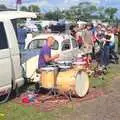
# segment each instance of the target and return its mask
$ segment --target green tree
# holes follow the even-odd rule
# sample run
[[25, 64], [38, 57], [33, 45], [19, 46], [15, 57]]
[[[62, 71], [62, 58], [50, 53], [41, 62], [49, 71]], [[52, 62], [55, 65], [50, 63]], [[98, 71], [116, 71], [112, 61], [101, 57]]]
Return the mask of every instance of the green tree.
[[44, 19], [52, 20], [56, 20], [63, 19], [65, 15], [64, 14], [62, 10], [61, 12], [58, 8], [54, 11], [50, 11], [47, 13], [46, 13], [44, 17], [46, 18]]
[[35, 5], [31, 5], [28, 7], [28, 11], [33, 12], [40, 12], [40, 10], [39, 6]]
[[84, 2], [79, 4], [77, 10], [78, 8], [77, 15], [80, 20], [87, 20], [92, 18], [92, 16], [97, 10], [96, 6], [95, 6], [88, 2]]
[[99, 17], [99, 19], [103, 19], [104, 21], [105, 17], [105, 8], [104, 7], [100, 7], [97, 9], [97, 13]]
[[106, 14], [108, 19], [110, 20], [114, 20], [114, 15], [117, 13], [118, 9], [116, 8], [106, 8], [105, 10], [105, 14]]
[[28, 11], [28, 8], [25, 6], [23, 6], [19, 9], [22, 11]]
[[74, 11], [70, 10], [66, 10], [68, 11], [65, 11], [65, 18], [69, 20], [74, 20], [75, 18]]
[[4, 4], [0, 4], [0, 10], [7, 10], [7, 8]]
[[44, 18], [48, 20], [52, 20], [56, 19], [54, 13], [50, 11], [46, 13], [44, 17]]

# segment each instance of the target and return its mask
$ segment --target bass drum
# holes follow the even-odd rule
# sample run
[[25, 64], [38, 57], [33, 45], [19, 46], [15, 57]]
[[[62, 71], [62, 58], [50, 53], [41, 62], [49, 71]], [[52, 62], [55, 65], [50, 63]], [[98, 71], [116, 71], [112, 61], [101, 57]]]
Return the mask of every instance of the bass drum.
[[73, 95], [81, 97], [83, 97], [87, 94], [89, 87], [89, 78], [86, 72], [77, 70], [75, 69], [70, 69], [70, 70], [62, 72], [59, 73], [57, 77], [57, 83], [56, 81], [57, 89], [58, 89], [60, 93], [71, 92], [72, 94]]

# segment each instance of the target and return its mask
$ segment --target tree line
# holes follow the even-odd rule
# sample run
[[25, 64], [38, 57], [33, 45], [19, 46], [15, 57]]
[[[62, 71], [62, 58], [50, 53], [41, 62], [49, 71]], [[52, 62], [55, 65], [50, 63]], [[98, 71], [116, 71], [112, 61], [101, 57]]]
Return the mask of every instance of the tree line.
[[[57, 8], [53, 11], [49, 11], [49, 12], [42, 14], [44, 13], [41, 13], [40, 7], [37, 5], [31, 5], [27, 7], [25, 6], [21, 6], [20, 9], [22, 11], [27, 11], [34, 12], [38, 13], [38, 21], [39, 19], [54, 20], [65, 19], [73, 21], [79, 21], [77, 20], [87, 21], [91, 21], [92, 19], [96, 19], [106, 22], [113, 22], [111, 23], [118, 22], [119, 20], [119, 19], [116, 15], [116, 14], [118, 11], [118, 9], [117, 8], [109, 7], [108, 8], [102, 7], [98, 7], [89, 2], [82, 2], [75, 6], [73, 6], [66, 10], [66, 9], [60, 10], [62, 9]], [[2, 5], [1, 7], [0, 5], [0, 8], [2, 8], [6, 7]]]
[[[93, 19], [97, 19], [107, 22], [115, 22], [119, 20], [119, 19], [116, 15], [116, 14], [118, 11], [118, 9], [117, 8], [109, 7], [108, 8], [102, 7], [98, 7], [89, 2], [82, 2], [75, 6], [70, 7], [68, 10], [61, 10], [58, 8], [57, 7], [54, 11], [50, 11], [42, 15], [43, 18], [49, 20], [54, 20], [65, 19], [75, 21], [75, 20], [77, 21], [78, 20], [89, 21]], [[24, 6], [21, 7], [21, 10], [24, 11], [40, 12], [40, 10], [39, 6], [35, 5], [32, 5], [28, 7], [28, 8]]]

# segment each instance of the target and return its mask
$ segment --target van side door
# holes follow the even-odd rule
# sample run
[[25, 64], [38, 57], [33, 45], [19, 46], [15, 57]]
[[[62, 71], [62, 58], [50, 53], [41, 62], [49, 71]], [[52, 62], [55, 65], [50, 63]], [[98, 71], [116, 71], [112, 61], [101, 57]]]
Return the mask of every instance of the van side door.
[[3, 86], [5, 89], [5, 87], [9, 87], [7, 88], [11, 87], [12, 74], [11, 67], [11, 58], [10, 53], [8, 39], [10, 38], [7, 38], [6, 31], [4, 25], [4, 23], [2, 22], [0, 22], [0, 91], [3, 90]]

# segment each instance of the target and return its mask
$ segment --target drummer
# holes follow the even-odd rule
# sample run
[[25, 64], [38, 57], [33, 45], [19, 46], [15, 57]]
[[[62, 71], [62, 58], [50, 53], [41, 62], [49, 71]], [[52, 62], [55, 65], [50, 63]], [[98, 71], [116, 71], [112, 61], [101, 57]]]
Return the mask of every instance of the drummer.
[[38, 63], [38, 67], [39, 69], [43, 67], [47, 67], [45, 66], [49, 65], [50, 62], [52, 62], [59, 57], [59, 54], [55, 55], [56, 56], [51, 56], [51, 48], [55, 41], [54, 37], [51, 36], [49, 37], [48, 38], [45, 45], [43, 45], [42, 49], [40, 51], [39, 59]]

